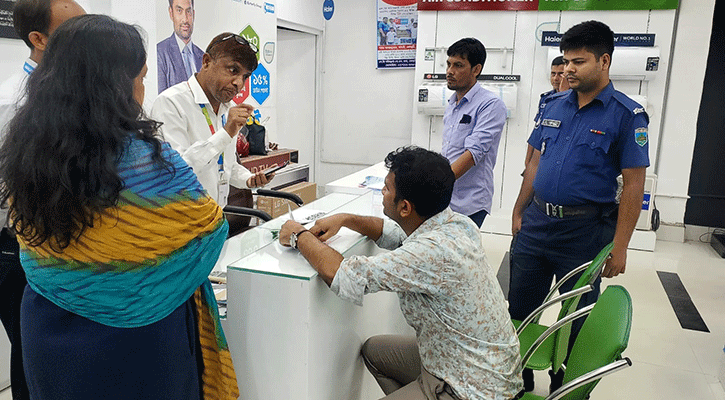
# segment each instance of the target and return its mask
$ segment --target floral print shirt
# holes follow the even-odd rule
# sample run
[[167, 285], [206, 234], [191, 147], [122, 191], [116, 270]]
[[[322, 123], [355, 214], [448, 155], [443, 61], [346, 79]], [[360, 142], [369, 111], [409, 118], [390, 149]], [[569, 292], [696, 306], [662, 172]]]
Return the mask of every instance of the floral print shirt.
[[479, 230], [470, 219], [447, 208], [424, 222], [408, 237], [395, 222], [385, 219], [382, 236], [376, 242], [378, 246], [392, 251], [370, 257], [352, 256], [342, 262], [330, 288], [340, 297], [362, 306], [363, 295], [380, 291], [397, 292], [401, 309], [408, 324], [415, 329], [423, 368], [433, 375], [447, 382], [462, 400], [492, 399], [512, 399], [522, 388], [519, 342], [509, 316], [504, 297], [493, 270], [488, 263], [482, 244]]

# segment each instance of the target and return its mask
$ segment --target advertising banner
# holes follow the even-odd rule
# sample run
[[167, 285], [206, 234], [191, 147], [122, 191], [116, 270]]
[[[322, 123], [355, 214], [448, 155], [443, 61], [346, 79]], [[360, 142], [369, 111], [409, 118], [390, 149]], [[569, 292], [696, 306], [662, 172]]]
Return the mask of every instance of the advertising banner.
[[418, 10], [451, 11], [466, 10], [470, 11], [485, 10], [493, 11], [508, 10], [538, 10], [539, 0], [418, 0]]
[[377, 68], [381, 69], [396, 68], [414, 68], [417, 38], [417, 7], [416, 0], [377, 0], [377, 29], [376, 33], [377, 53]]
[[635, 1], [629, 0], [538, 0], [539, 4], [539, 10], [552, 10], [556, 11], [560, 10], [567, 11], [596, 10], [640, 10], [663, 9], [676, 9], [678, 6], [678, 0], [639, 0]]
[[233, 101], [238, 102], [247, 102], [256, 107], [267, 105], [273, 92], [274, 78], [276, 71], [275, 45], [276, 41], [276, 25], [275, 4], [269, 1], [257, 0], [238, 0], [214, 3], [214, 7], [210, 7], [204, 2], [197, 2], [196, 8], [191, 0], [173, 0], [170, 7], [168, 0], [157, 0], [157, 37], [161, 40], [156, 44], [158, 79], [158, 92], [187, 79], [201, 68], [203, 54], [211, 39], [225, 31], [240, 35], [250, 43], [257, 52], [258, 66], [251, 79], [246, 82], [242, 91]]
[[663, 9], [676, 9], [678, 5], [678, 0], [639, 0], [635, 1], [629, 0], [418, 0], [418, 10], [425, 11], [497, 11], [520, 10], [563, 11], [602, 10], [640, 10]]

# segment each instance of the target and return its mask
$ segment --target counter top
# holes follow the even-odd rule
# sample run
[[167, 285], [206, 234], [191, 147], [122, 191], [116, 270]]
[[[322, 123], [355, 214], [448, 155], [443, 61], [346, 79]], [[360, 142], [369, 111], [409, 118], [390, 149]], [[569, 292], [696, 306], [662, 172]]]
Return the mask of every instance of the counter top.
[[[230, 238], [225, 245], [225, 249], [235, 248], [240, 257], [229, 264], [228, 252], [223, 251], [219, 262], [228, 264], [230, 269], [234, 269], [250, 272], [306, 280], [313, 278], [317, 273], [297, 250], [282, 245], [276, 238], [276, 233], [289, 218], [289, 214], [285, 214], [240, 235], [240, 239]], [[382, 216], [381, 197], [369, 191], [360, 196], [341, 193], [333, 193], [294, 211], [293, 214], [302, 215], [303, 211], [324, 212], [328, 215], [340, 213], [352, 213], [356, 214]], [[358, 233], [343, 227], [338, 233], [326, 243], [343, 255], [348, 251], [367, 239]], [[314, 223], [310, 223], [305, 226], [310, 227]], [[245, 247], [243, 253], [240, 247]]]
[[327, 193], [343, 193], [356, 194], [361, 195], [371, 190], [366, 187], [361, 187], [360, 184], [365, 181], [367, 176], [371, 176], [378, 177], [383, 179], [387, 176], [388, 172], [384, 162], [380, 162], [367, 168], [329, 183], [325, 187]]

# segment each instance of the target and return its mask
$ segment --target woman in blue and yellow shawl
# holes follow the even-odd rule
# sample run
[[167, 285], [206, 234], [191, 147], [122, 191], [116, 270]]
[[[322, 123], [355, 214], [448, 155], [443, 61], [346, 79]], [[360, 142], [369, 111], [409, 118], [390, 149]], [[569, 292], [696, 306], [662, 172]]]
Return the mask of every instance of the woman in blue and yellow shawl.
[[58, 28], [51, 37], [42, 62], [29, 79], [26, 102], [9, 125], [0, 153], [1, 199], [7, 202], [21, 250], [21, 261], [29, 282], [23, 297], [21, 317], [22, 352], [32, 399], [237, 399], [238, 391], [232, 362], [221, 328], [215, 301], [207, 277], [216, 262], [229, 229], [220, 208], [204, 191], [190, 167], [156, 133], [159, 124], [146, 118], [142, 112], [146, 51], [138, 29], [105, 16], [89, 15], [72, 18]]

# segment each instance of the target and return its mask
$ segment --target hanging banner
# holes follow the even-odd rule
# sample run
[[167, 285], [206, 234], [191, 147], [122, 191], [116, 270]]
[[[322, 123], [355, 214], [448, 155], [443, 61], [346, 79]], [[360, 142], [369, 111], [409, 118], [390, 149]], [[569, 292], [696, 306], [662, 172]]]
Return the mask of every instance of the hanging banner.
[[0, 38], [6, 38], [19, 39], [19, 38], [14, 28], [12, 16], [15, 0], [0, 0]]
[[641, 10], [664, 9], [676, 9], [678, 6], [678, 0], [639, 0], [635, 1], [629, 0], [538, 0], [539, 6], [538, 10], [569, 11], [594, 10]]
[[508, 10], [538, 10], [540, 0], [459, 0], [418, 0], [418, 10], [446, 11], [483, 10], [493, 11]]
[[589, 10], [640, 10], [663, 9], [676, 9], [678, 5], [678, 0], [640, 0], [636, 1], [628, 0], [418, 0], [418, 10], [425, 11], [500, 11], [517, 10], [566, 11]]
[[377, 30], [376, 34], [377, 52], [377, 68], [381, 69], [398, 68], [414, 68], [417, 38], [417, 29], [418, 21], [416, 0], [377, 0]]

